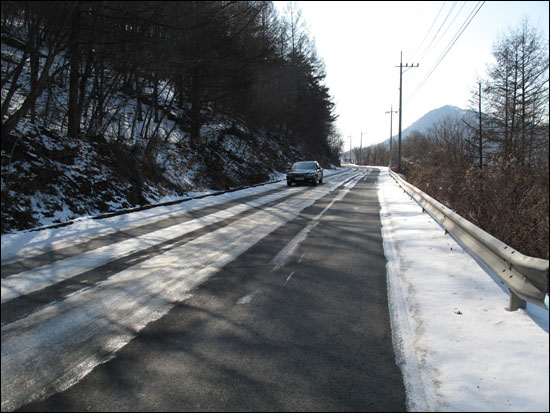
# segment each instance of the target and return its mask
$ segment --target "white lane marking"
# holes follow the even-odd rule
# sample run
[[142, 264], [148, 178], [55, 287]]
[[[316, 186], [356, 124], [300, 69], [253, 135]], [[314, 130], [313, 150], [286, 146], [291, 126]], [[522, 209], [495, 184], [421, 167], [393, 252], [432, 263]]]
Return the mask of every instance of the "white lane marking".
[[346, 190], [341, 191], [319, 214], [288, 243], [272, 260], [269, 264], [273, 264], [272, 272], [277, 270], [285, 265], [290, 257], [301, 243], [307, 238], [307, 236], [311, 229], [318, 225], [322, 216], [330, 209], [335, 202], [341, 200], [354, 185], [362, 178], [364, 174], [362, 174], [347, 182], [343, 186]]
[[[45, 288], [122, 257], [130, 253], [154, 246], [166, 241], [231, 217], [252, 208], [258, 207], [288, 195], [289, 191], [298, 193], [305, 190], [297, 187], [252, 200], [242, 204], [176, 225], [165, 228], [127, 240], [97, 248], [50, 264], [12, 275], [1, 280], [1, 288], [0, 301], [4, 303], [22, 295], [28, 294]], [[344, 174], [339, 178], [344, 178], [354, 173], [354, 170]], [[330, 188], [335, 184], [327, 182]], [[175, 212], [166, 216], [176, 215]], [[178, 210], [177, 214], [183, 212]]]
[[105, 246], [33, 269], [12, 275], [1, 280], [1, 303], [9, 301], [19, 296], [40, 290], [124, 256], [130, 253], [154, 246], [173, 238], [181, 236], [209, 225], [229, 218], [252, 208], [258, 207], [288, 195], [288, 192], [282, 191], [277, 193], [266, 196], [220, 211], [179, 224], [158, 230], [141, 236]]
[[250, 303], [254, 294], [250, 294], [243, 297], [242, 297], [238, 300], [237, 300], [236, 304], [241, 305], [247, 304]]
[[120, 272], [92, 287], [76, 292], [64, 300], [2, 327], [2, 376], [2, 411], [13, 410], [31, 401], [43, 399], [56, 392], [62, 391], [77, 382], [99, 364], [113, 357], [114, 353], [124, 346], [146, 325], [167, 313], [175, 303], [186, 299], [190, 291], [279, 227], [298, 216], [300, 212], [328, 193], [341, 186], [342, 182], [335, 182], [309, 190], [305, 190], [281, 203], [259, 210], [230, 224], [163, 253]]
[[284, 284], [282, 285], [285, 286], [286, 286], [287, 283], [295, 272], [296, 271], [292, 271], [287, 278]]
[[[211, 206], [217, 206], [228, 201], [238, 201], [247, 196], [254, 195], [260, 195], [273, 189], [286, 187], [286, 183], [281, 184], [284, 180], [279, 182], [269, 183], [262, 186], [256, 186], [234, 192], [230, 192], [223, 194], [205, 196], [201, 199], [181, 199], [181, 204], [171, 205], [157, 205], [145, 211], [126, 213], [122, 215], [94, 221], [94, 217], [84, 217], [73, 220], [73, 225], [69, 225], [63, 228], [51, 229], [44, 228], [40, 231], [30, 233], [26, 232], [2, 236], [0, 253], [3, 265], [30, 258], [49, 252], [53, 249], [59, 249], [73, 246], [77, 243], [81, 243], [92, 240], [97, 237], [115, 233], [122, 230], [127, 230], [162, 220], [188, 212], [195, 212]], [[327, 171], [326, 177], [329, 183], [335, 179], [340, 180], [355, 173], [354, 169], [348, 168], [341, 171]]]

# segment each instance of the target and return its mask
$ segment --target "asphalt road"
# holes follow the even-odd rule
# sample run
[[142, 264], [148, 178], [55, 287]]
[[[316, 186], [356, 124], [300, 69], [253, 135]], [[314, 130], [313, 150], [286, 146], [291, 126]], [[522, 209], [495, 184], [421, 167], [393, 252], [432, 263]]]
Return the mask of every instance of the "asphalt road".
[[177, 304], [165, 316], [149, 324], [111, 360], [98, 366], [74, 386], [43, 401], [22, 406], [19, 411], [281, 411], [406, 411], [404, 387], [400, 370], [395, 364], [388, 311], [385, 260], [382, 243], [375, 170], [346, 192], [344, 188], [333, 191], [300, 213], [298, 217], [277, 229], [195, 289], [190, 298]]

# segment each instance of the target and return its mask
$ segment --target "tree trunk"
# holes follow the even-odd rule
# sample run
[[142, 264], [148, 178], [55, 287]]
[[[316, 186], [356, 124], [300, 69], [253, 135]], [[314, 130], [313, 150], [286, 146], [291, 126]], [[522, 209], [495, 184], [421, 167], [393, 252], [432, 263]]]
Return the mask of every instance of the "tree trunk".
[[78, 137], [80, 124], [80, 119], [78, 111], [79, 79], [80, 56], [79, 55], [79, 38], [80, 22], [80, 7], [77, 5], [72, 17], [70, 37], [71, 41], [70, 50], [70, 75], [68, 113], [68, 137], [75, 139]]
[[193, 71], [191, 90], [191, 142], [194, 144], [200, 144], [200, 130], [202, 125], [201, 114], [201, 97], [200, 72], [198, 68], [194, 68]]

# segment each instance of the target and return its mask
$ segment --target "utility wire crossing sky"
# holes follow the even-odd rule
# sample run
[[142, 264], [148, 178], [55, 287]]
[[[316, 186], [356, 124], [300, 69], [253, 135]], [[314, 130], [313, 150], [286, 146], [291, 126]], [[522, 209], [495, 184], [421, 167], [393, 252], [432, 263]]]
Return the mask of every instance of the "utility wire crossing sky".
[[[400, 55], [403, 54], [403, 64], [416, 65], [413, 70], [405, 69], [403, 75], [403, 98], [402, 129], [406, 128], [428, 112], [449, 104], [467, 110], [471, 95], [477, 89], [479, 81], [486, 79], [487, 65], [494, 63], [492, 48], [498, 39], [519, 26], [525, 18], [548, 41], [549, 25], [549, 3], [545, 1], [431, 1], [427, 2], [313, 1], [296, 2], [311, 37], [315, 42], [318, 56], [325, 62], [326, 76], [325, 82], [336, 105], [337, 125], [344, 139], [345, 150], [349, 150], [351, 136], [353, 147], [364, 147], [384, 141], [390, 137], [390, 117], [385, 113], [399, 108], [399, 73]], [[274, 2], [279, 13], [283, 16], [288, 2]], [[393, 136], [398, 134], [398, 115], [393, 114]]]

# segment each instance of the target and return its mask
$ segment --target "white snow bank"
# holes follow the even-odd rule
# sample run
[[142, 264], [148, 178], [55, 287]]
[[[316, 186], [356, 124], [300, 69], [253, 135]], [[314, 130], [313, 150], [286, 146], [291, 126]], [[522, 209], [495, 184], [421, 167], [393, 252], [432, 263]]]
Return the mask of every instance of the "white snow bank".
[[388, 262], [388, 294], [397, 359], [403, 373], [407, 392], [408, 410], [415, 411], [549, 411], [549, 338], [548, 311], [528, 303], [526, 310], [506, 311], [509, 301], [507, 289], [498, 279], [489, 273], [449, 235], [445, 235], [444, 229], [413, 200], [409, 197], [389, 175], [387, 168], [381, 168], [379, 179], [379, 195], [385, 252]]

